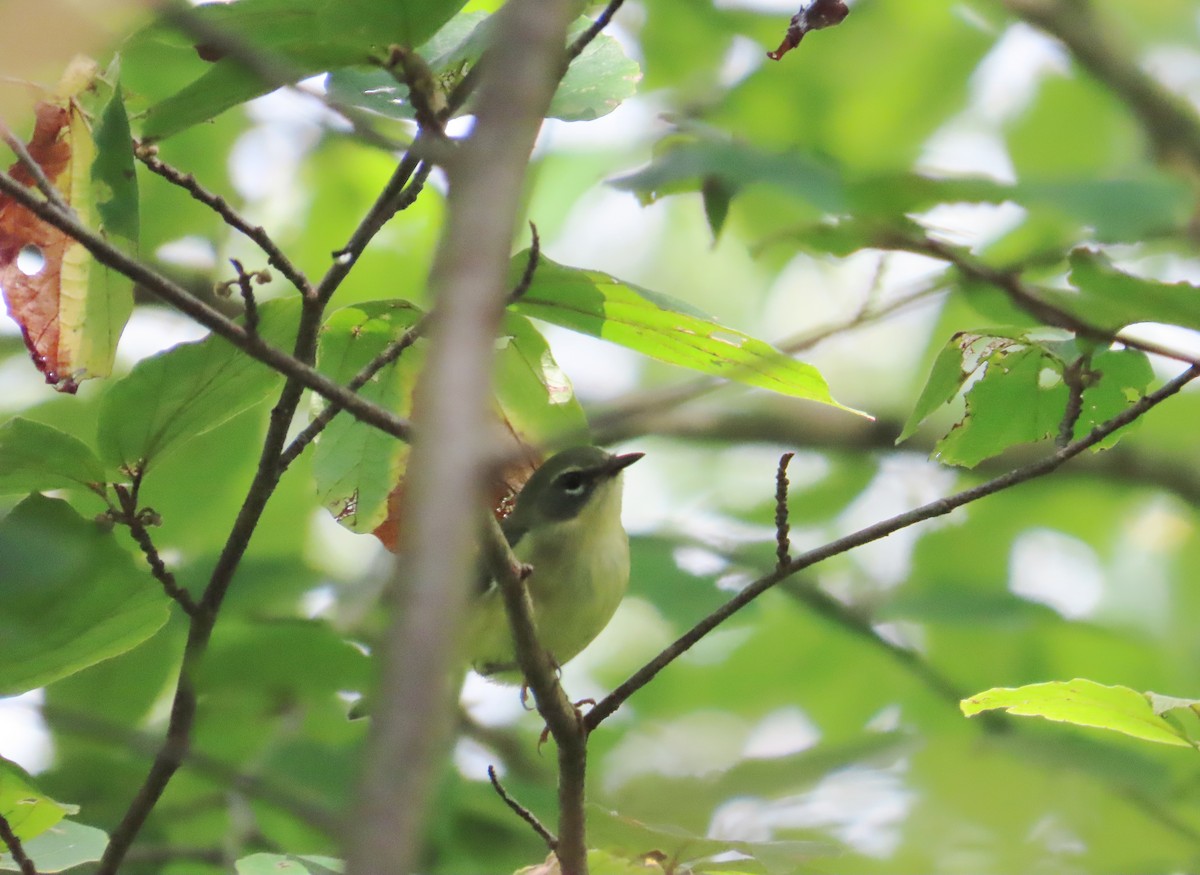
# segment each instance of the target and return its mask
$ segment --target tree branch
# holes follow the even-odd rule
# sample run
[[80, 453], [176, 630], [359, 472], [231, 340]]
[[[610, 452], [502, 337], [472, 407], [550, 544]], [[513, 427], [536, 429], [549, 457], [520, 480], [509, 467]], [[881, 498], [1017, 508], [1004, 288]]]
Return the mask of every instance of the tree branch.
[[262, 226], [254, 226], [238, 212], [222, 197], [203, 187], [191, 173], [185, 174], [158, 158], [156, 147], [138, 145], [134, 149], [134, 156], [152, 172], [187, 192], [194, 199], [208, 207], [219, 216], [224, 223], [238, 231], [255, 243], [267, 257], [269, 264], [273, 266], [303, 295], [310, 295], [314, 292], [311, 284], [302, 271], [298, 269]]
[[[571, 4], [565, 0], [510, 0], [495, 16], [492, 42], [480, 64], [476, 125], [445, 167], [450, 182], [445, 228], [429, 281], [437, 301], [430, 317], [430, 349], [417, 391], [422, 400], [421, 425], [408, 465], [403, 562], [395, 572], [396, 609], [381, 657], [380, 704], [373, 717], [359, 794], [360, 804], [347, 854], [350, 874], [409, 872], [416, 860], [433, 772], [448, 739], [453, 698], [448, 680], [459, 662], [455, 644], [474, 574], [471, 546], [483, 497], [482, 482], [489, 450], [487, 421], [494, 340], [504, 301], [509, 258], [529, 155], [558, 80]], [[570, 875], [586, 871], [573, 861], [562, 868]]]
[[1048, 474], [1138, 418], [1158, 404], [1177, 393], [1188, 383], [1200, 376], [1200, 365], [1192, 367], [1095, 429], [1090, 434], [1063, 447], [1051, 455], [975, 486], [872, 525], [798, 556], [773, 572], [759, 578], [697, 624], [629, 678], [587, 714], [584, 721], [591, 732], [633, 694], [647, 684], [663, 669], [715, 628], [760, 595], [794, 574], [832, 557], [880, 539], [909, 526], [947, 514], [959, 507]]
[[27, 855], [20, 840], [6, 818], [0, 813], [0, 839], [7, 848], [22, 875], [38, 875], [35, 864]]
[[347, 410], [352, 416], [402, 440], [411, 439], [411, 426], [406, 420], [362, 398], [293, 356], [269, 345], [237, 323], [197, 299], [183, 288], [143, 263], [130, 257], [72, 217], [61, 213], [6, 173], [0, 173], [0, 190], [45, 221], [78, 241], [100, 262], [118, 271], [251, 356], [287, 376], [295, 379], [330, 402]]
[[[1168, 169], [1184, 169], [1186, 176], [1193, 180], [1200, 172], [1200, 118], [1190, 103], [1170, 91], [1141, 69], [1125, 48], [1117, 43], [1111, 30], [1104, 27], [1091, 4], [1085, 0], [1004, 0], [1004, 5], [1012, 12], [1062, 42], [1081, 66], [1118, 98], [1139, 121], [1153, 147], [1157, 160]], [[1132, 6], [1129, 14], [1136, 15], [1136, 6]]]

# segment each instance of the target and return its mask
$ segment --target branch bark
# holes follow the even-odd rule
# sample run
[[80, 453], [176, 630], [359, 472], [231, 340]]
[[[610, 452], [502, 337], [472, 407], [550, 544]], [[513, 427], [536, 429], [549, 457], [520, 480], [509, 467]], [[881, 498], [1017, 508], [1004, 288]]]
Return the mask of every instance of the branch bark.
[[453, 679], [460, 669], [456, 643], [474, 573], [473, 542], [482, 496], [482, 476], [488, 457], [488, 405], [494, 338], [505, 300], [507, 267], [529, 156], [561, 71], [571, 4], [565, 0], [511, 0], [497, 14], [493, 41], [482, 61], [475, 128], [446, 166], [450, 183], [445, 230], [429, 280], [436, 299], [429, 326], [430, 352], [416, 395], [420, 398], [420, 425], [408, 469], [403, 560], [393, 582], [397, 607], [381, 658], [380, 690], [359, 791], [359, 809], [347, 855], [350, 874], [410, 872], [418, 858], [430, 787], [452, 727]]

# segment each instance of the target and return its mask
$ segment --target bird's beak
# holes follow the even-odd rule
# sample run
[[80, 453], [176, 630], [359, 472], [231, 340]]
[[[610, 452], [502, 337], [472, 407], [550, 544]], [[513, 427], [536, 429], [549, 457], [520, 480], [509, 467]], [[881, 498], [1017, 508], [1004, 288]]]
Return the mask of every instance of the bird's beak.
[[609, 476], [614, 476], [643, 457], [646, 454], [639, 452], [616, 455], [607, 463], [605, 473]]

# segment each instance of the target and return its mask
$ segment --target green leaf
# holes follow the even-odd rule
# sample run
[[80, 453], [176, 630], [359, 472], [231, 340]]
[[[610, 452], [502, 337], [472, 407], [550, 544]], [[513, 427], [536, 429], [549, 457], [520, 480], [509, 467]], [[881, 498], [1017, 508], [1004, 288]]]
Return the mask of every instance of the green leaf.
[[[600, 272], [564, 267], [543, 257], [526, 294], [512, 308], [519, 313], [622, 345], [661, 361], [784, 394], [845, 408], [832, 399], [824, 379], [813, 366], [796, 361], [763, 341], [664, 305], [666, 299]], [[523, 272], [527, 256], [523, 252], [514, 258], [510, 270], [514, 284]]]
[[959, 333], [953, 336], [935, 359], [931, 372], [912, 412], [895, 442], [899, 444], [912, 435], [923, 421], [939, 408], [954, 398], [964, 384], [981, 362], [976, 362], [975, 366], [969, 370], [964, 367], [965, 350], [978, 336]]
[[[26, 854], [36, 863], [38, 873], [57, 873], [86, 863], [99, 861], [108, 843], [108, 835], [100, 829], [68, 820], [63, 820], [48, 830], [29, 841], [23, 843]], [[0, 854], [0, 871], [20, 871], [9, 854]]]
[[341, 860], [325, 856], [258, 853], [238, 860], [235, 865], [236, 875], [327, 875], [344, 872], [344, 864]]
[[[355, 532], [373, 531], [387, 516], [387, 497], [401, 477], [409, 450], [408, 445], [347, 415], [340, 415], [331, 422], [319, 439], [313, 458], [314, 474], [320, 501], [340, 523]], [[354, 305], [334, 312], [322, 328], [318, 351], [318, 366], [324, 373], [344, 384], [424, 315], [419, 309], [404, 301], [381, 301]], [[411, 412], [413, 390], [424, 359], [424, 344], [419, 340], [360, 390], [363, 397], [402, 416]]]
[[[207, 26], [230, 33], [279, 66], [288, 83], [340, 67], [365, 64], [392, 44], [418, 45], [431, 38], [464, 4], [465, 0], [398, 0], [384, 4], [370, 0], [239, 0], [235, 3], [204, 3], [194, 11]], [[142, 137], [151, 140], [161, 139], [209, 119], [234, 106], [273, 90], [279, 85], [245, 69], [233, 59], [222, 57], [196, 81], [147, 110]], [[206, 48], [220, 54], [219, 45]]]
[[[182, 344], [139, 362], [127, 376], [115, 383], [101, 400], [97, 435], [102, 457], [108, 465], [146, 468], [155, 460], [184, 445], [189, 439], [208, 431], [266, 400], [283, 379], [278, 373], [239, 350], [225, 340], [214, 335], [198, 342]], [[299, 300], [287, 299], [268, 302], [260, 307], [259, 335], [277, 348], [291, 350], [299, 313]]]
[[77, 439], [49, 426], [21, 418], [15, 418], [0, 426], [0, 493], [23, 493], [104, 483], [106, 479], [103, 466], [92, 449]]
[[0, 696], [13, 695], [33, 689], [128, 650], [146, 640], [167, 621], [169, 602], [148, 573], [136, 567], [111, 533], [80, 517], [66, 502], [34, 494], [19, 504], [0, 524], [0, 640]]
[[[570, 66], [561, 81], [547, 112], [548, 117], [569, 121], [591, 120], [608, 114], [618, 107], [622, 101], [634, 95], [641, 77], [641, 70], [637, 62], [629, 58], [616, 40], [602, 32], [585, 48], [583, 52]], [[592, 24], [591, 19], [583, 18], [576, 21], [569, 32], [572, 39]]]
[[728, 140], [678, 137], [648, 166], [632, 174], [612, 180], [610, 184], [619, 189], [637, 193], [643, 203], [650, 203], [662, 196], [681, 191], [698, 191], [705, 180], [716, 180], [733, 189], [756, 183], [765, 184], [809, 202], [821, 212], [843, 213], [847, 206], [847, 195], [839, 170], [828, 161], [819, 161], [801, 153], [773, 154]]
[[[1045, 354], [1045, 350], [1037, 346], [1007, 346], [988, 357], [985, 373], [966, 394], [966, 412], [963, 418], [937, 446], [936, 455], [945, 463], [970, 467], [1017, 444], [1038, 441], [1055, 432], [1065, 412], [1068, 391], [1061, 379], [1061, 364]], [[1043, 371], [1058, 364], [1058, 379], [1043, 386]]]
[[57, 824], [65, 815], [76, 813], [77, 807], [62, 805], [38, 790], [29, 775], [15, 763], [0, 756], [0, 811], [18, 838], [24, 842], [34, 838]]
[[523, 444], [535, 446], [548, 444], [556, 438], [571, 434], [582, 436], [586, 432], [587, 424], [584, 412], [575, 396], [569, 379], [556, 363], [546, 341], [529, 320], [523, 316], [509, 313], [505, 315], [494, 368], [497, 403], [508, 430]]
[[1079, 293], [1056, 290], [1046, 290], [1039, 294], [1047, 302], [1075, 316], [1090, 326], [1113, 331], [1137, 322], [1153, 322], [1177, 325], [1192, 329], [1200, 329], [1200, 287], [1186, 282], [1167, 283], [1141, 278], [1115, 268], [1103, 253], [1086, 249], [1076, 249], [1070, 256], [1070, 281]]
[[[1016, 716], [1038, 716], [1053, 721], [1109, 730], [1145, 740], [1175, 746], [1194, 747], [1195, 743], [1176, 727], [1161, 717], [1147, 694], [1122, 686], [1106, 686], [1087, 679], [1075, 679], [1070, 681], [1033, 684], [1017, 688], [994, 688], [960, 701], [962, 712], [969, 717], [988, 710], [1003, 709]], [[1181, 706], [1167, 703], [1169, 708]]]
[[140, 226], [138, 188], [132, 146], [132, 135], [119, 81], [114, 86], [112, 96], [101, 111], [93, 133], [97, 153], [91, 171], [92, 185], [96, 192], [95, 206], [108, 239], [119, 238], [123, 247], [130, 253], [136, 253]]
[[[1143, 396], [1154, 377], [1153, 368], [1146, 354], [1138, 350], [1126, 349], [1101, 350], [1090, 359], [1090, 370], [1098, 378], [1084, 389], [1080, 414], [1074, 429], [1074, 437], [1078, 439], [1085, 436], [1094, 428], [1120, 413]], [[1097, 450], [1111, 446], [1128, 434], [1128, 428], [1140, 426], [1140, 420], [1115, 433], [1097, 446]]]

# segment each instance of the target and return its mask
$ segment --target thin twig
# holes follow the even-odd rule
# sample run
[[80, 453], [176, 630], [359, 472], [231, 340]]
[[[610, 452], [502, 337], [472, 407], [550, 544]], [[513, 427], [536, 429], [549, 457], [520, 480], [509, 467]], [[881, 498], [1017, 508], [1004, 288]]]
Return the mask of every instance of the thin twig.
[[7, 123], [0, 119], [0, 136], [14, 153], [21, 165], [27, 172], [37, 188], [51, 204], [66, 214], [73, 214], [72, 209], [66, 202], [62, 194], [54, 184], [49, 180], [40, 164], [32, 157], [23, 141], [12, 132]]
[[1082, 413], [1083, 405], [1083, 395], [1089, 374], [1087, 356], [1081, 356], [1074, 361], [1064, 365], [1062, 376], [1064, 384], [1069, 392], [1063, 416], [1061, 420], [1056, 438], [1056, 445], [1061, 448], [1069, 444], [1073, 437], [1075, 428]]
[[566, 64], [568, 65], [581, 55], [586, 48], [601, 32], [611, 21], [613, 17], [623, 4], [624, 0], [610, 0], [607, 6], [585, 31], [572, 42], [567, 50]]
[[22, 875], [38, 875], [36, 866], [26, 853], [20, 840], [6, 818], [0, 813], [0, 839], [7, 848]]
[[126, 526], [148, 562], [153, 575], [167, 595], [181, 606], [189, 616], [194, 616], [197, 608], [194, 600], [188, 590], [179, 585], [172, 572], [167, 568], [151, 538], [147, 525], [159, 523], [158, 516], [148, 509], [137, 508], [137, 489], [140, 476], [135, 475], [132, 489], [118, 483], [113, 485], [120, 507], [110, 507], [109, 515], [113, 520]]
[[789, 561], [790, 549], [788, 511], [788, 487], [787, 468], [795, 453], [787, 452], [781, 455], [777, 468], [776, 479], [776, 508], [775, 517], [777, 569], [785, 567]]
[[[399, 82], [407, 87], [409, 102], [413, 109], [416, 120], [421, 129], [436, 140], [445, 140], [444, 120], [438, 114], [445, 102], [439, 91], [433, 74], [427, 63], [412, 49], [397, 44], [389, 48], [384, 66]], [[443, 105], [438, 107], [439, 98]]]
[[[316, 287], [315, 296], [319, 301], [328, 302], [376, 234], [397, 211], [415, 200], [415, 194], [406, 199], [405, 191], [411, 180], [419, 192], [430, 169], [411, 149], [400, 161], [395, 170], [369, 210], [352, 233], [345, 246], [333, 253], [333, 261]], [[420, 143], [422, 138], [418, 135], [413, 147]]]
[[518, 283], [509, 293], [506, 300], [506, 306], [510, 306], [520, 300], [528, 290], [532, 282], [540, 260], [540, 239], [536, 225], [530, 220], [529, 225], [531, 232], [531, 241], [525, 269]]
[[310, 295], [314, 291], [309, 280], [274, 241], [262, 226], [253, 225], [223, 198], [202, 186], [192, 174], [182, 172], [160, 159], [156, 147], [137, 145], [133, 154], [150, 170], [162, 178], [186, 191], [191, 197], [214, 211], [224, 223], [243, 234], [258, 246], [267, 257], [268, 263], [274, 267], [303, 295]]
[[231, 257], [230, 262], [236, 273], [235, 279], [218, 287], [218, 292], [236, 285], [243, 300], [244, 308], [244, 323], [247, 331], [253, 335], [257, 335], [259, 320], [257, 303], [253, 290], [253, 283], [265, 284], [270, 281], [270, 275], [268, 271], [259, 271], [247, 272], [241, 262], [237, 259]]
[[346, 389], [335, 381], [293, 356], [267, 344], [240, 325], [204, 303], [177, 284], [140, 261], [130, 257], [72, 217], [64, 215], [43, 201], [31, 190], [5, 173], [0, 173], [0, 190], [47, 222], [79, 242], [100, 262], [116, 270], [256, 359], [285, 375], [299, 380], [303, 385], [334, 404], [345, 408], [352, 416], [402, 440], [410, 440], [411, 426], [408, 421]]
[[489, 779], [495, 791], [509, 808], [530, 826], [543, 841], [550, 851], [554, 851], [558, 843], [557, 838], [540, 822], [536, 816], [512, 797], [500, 782], [494, 766], [489, 765], [487, 771]]
[[1101, 442], [1183, 388], [1188, 383], [1200, 376], [1200, 365], [1195, 365], [1084, 436], [1035, 463], [1011, 471], [983, 483], [872, 525], [802, 554], [775, 571], [756, 580], [698, 623], [630, 677], [589, 712], [584, 719], [590, 732], [632, 695], [647, 684], [663, 669], [727, 619], [765, 592], [792, 575], [827, 559], [878, 540], [904, 528], [947, 514], [962, 506], [1053, 472], [1066, 462]]
[[927, 235], [914, 235], [900, 232], [886, 233], [873, 243], [881, 248], [891, 248], [934, 257], [948, 262], [969, 278], [992, 285], [1007, 295], [1013, 303], [1047, 325], [1064, 328], [1081, 337], [1103, 343], [1118, 342], [1129, 348], [1163, 356], [1192, 366], [1200, 364], [1200, 357], [1155, 342], [1135, 338], [1094, 325], [1082, 318], [1042, 300], [1036, 289], [1023, 282], [1018, 271], [1014, 269], [997, 269], [974, 257], [965, 248], [953, 246]]

